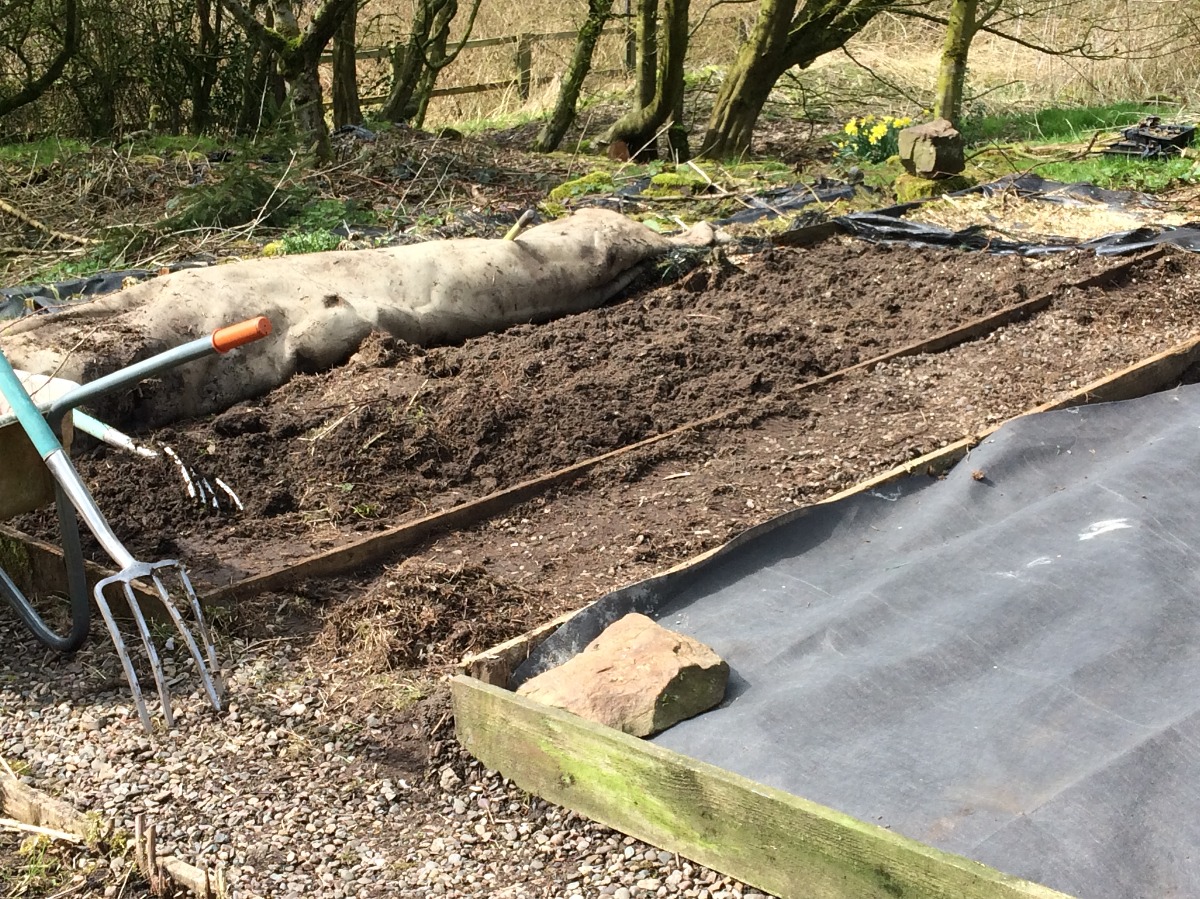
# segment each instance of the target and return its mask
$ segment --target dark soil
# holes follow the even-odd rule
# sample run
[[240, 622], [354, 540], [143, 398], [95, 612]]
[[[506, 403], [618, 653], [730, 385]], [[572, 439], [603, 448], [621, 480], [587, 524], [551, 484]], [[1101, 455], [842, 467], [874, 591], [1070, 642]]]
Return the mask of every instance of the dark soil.
[[[256, 639], [301, 635], [321, 689], [363, 718], [388, 704], [363, 687], [366, 672], [402, 668], [426, 685], [466, 654], [495, 645], [620, 586], [662, 572], [784, 511], [824, 498], [1168, 348], [1200, 331], [1200, 257], [1180, 252], [1141, 261], [1099, 288], [1070, 286], [1122, 263], [1074, 254], [1034, 260], [835, 241], [807, 250], [778, 250], [698, 269], [676, 285], [644, 291], [606, 308], [538, 327], [522, 327], [457, 346], [423, 350], [375, 336], [339, 370], [300, 378], [259, 400], [141, 439], [171, 446], [200, 473], [228, 482], [245, 503], [244, 511], [204, 509], [188, 499], [175, 466], [79, 445], [74, 457], [120, 534], [141, 557], [181, 554], [199, 580], [214, 584], [262, 572], [725, 410], [730, 415], [612, 459], [507, 511], [366, 565], [349, 577], [305, 582], [286, 594], [264, 595], [218, 618], [221, 631]], [[388, 725], [367, 758], [406, 778], [435, 784], [440, 766], [463, 763], [445, 732], [450, 715], [443, 690], [400, 711], [378, 711]], [[1014, 303], [1047, 294], [1054, 298], [1048, 310], [942, 352], [910, 356], [813, 384], [819, 378]], [[48, 533], [49, 515], [19, 521], [25, 529]], [[431, 786], [428, 815], [436, 819], [439, 793]], [[548, 873], [545, 895], [559, 895], [561, 884]]]
[[[1039, 260], [884, 247], [858, 242], [832, 242], [811, 250], [779, 249], [693, 271], [678, 284], [643, 292], [606, 308], [541, 326], [522, 326], [458, 346], [424, 350], [376, 336], [345, 367], [331, 373], [303, 377], [257, 401], [244, 403], [214, 418], [149, 435], [146, 441], [171, 446], [198, 474], [229, 484], [246, 507], [238, 514], [229, 500], [220, 513], [191, 500], [171, 459], [148, 463], [107, 449], [76, 449], [75, 458], [123, 540], [145, 555], [184, 555], [199, 578], [220, 584], [588, 458], [721, 411], [740, 409], [743, 426], [776, 413], [788, 418], [808, 416], [793, 394], [798, 385], [1084, 277], [1104, 267], [1089, 255]], [[45, 534], [49, 519], [23, 524]]]
[[[213, 417], [142, 437], [171, 447], [200, 474], [232, 485], [246, 508], [215, 511], [189, 498], [175, 465], [168, 458], [148, 462], [104, 448], [77, 448], [76, 460], [120, 535], [142, 557], [182, 556], [200, 583], [234, 582], [725, 410], [729, 416], [606, 463], [570, 486], [548, 491], [532, 503], [426, 546], [397, 568], [365, 567], [353, 588], [315, 581], [296, 590], [314, 605], [286, 627], [316, 628], [327, 610], [325, 645], [354, 648], [369, 667], [439, 667], [529, 628], [610, 589], [690, 557], [779, 512], [815, 500], [980, 430], [1184, 339], [1200, 322], [1196, 284], [1200, 261], [1184, 253], [1141, 263], [1113, 284], [1080, 290], [1069, 286], [1119, 263], [1077, 253], [1034, 260], [834, 241], [809, 250], [778, 249], [693, 271], [681, 283], [645, 291], [608, 307], [541, 326], [523, 326], [454, 347], [419, 349], [377, 335], [348, 364], [330, 373], [298, 377], [282, 389]], [[813, 380], [1030, 297], [1052, 294], [1050, 310], [941, 353], [908, 357], [811, 387]], [[44, 512], [19, 524], [49, 536], [50, 516]]]

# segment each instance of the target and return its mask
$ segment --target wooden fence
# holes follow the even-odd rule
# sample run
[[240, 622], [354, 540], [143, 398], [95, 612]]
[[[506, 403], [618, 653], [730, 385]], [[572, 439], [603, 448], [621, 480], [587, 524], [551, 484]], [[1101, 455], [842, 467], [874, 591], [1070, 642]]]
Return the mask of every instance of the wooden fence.
[[[574, 40], [579, 32], [573, 30], [542, 33], [531, 33], [467, 40], [463, 45], [463, 51], [511, 44], [515, 46], [514, 61], [515, 77], [503, 80], [433, 89], [431, 97], [442, 97], [514, 89], [522, 101], [529, 100], [533, 86], [547, 83], [552, 80], [552, 76], [533, 77], [533, 48], [536, 43]], [[632, 30], [622, 25], [619, 29], [605, 29], [605, 33], [620, 32], [626, 39], [625, 68], [598, 70], [592, 74], [604, 76], [618, 75], [631, 70], [634, 64]], [[397, 48], [387, 47], [359, 48], [355, 54], [357, 60], [376, 59], [391, 59]], [[359, 99], [362, 105], [380, 104], [386, 101], [386, 94]], [[321, 63], [332, 63], [332, 53], [326, 52], [320, 58]]]

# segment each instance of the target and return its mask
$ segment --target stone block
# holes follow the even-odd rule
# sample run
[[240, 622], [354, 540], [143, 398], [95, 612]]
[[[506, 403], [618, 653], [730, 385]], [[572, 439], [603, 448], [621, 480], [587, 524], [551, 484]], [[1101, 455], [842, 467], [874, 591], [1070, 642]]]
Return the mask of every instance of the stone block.
[[937, 119], [930, 122], [902, 129], [898, 135], [899, 156], [907, 172], [925, 178], [944, 178], [961, 173], [965, 167], [964, 152], [965, 143], [960, 133], [946, 119]]
[[719, 704], [723, 700], [730, 668], [711, 648], [689, 637], [672, 632], [642, 614], [630, 613], [611, 625], [577, 655], [564, 664], [528, 680], [516, 692], [540, 702], [639, 737], [649, 736]]

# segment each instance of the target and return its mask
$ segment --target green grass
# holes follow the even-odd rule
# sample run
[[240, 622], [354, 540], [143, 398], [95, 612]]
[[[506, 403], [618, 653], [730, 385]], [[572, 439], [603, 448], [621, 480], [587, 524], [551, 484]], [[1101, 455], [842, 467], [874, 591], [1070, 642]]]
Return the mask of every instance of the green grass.
[[279, 255], [293, 255], [328, 251], [336, 249], [342, 240], [339, 236], [329, 231], [300, 231], [286, 233], [279, 241]]
[[1037, 168], [1037, 173], [1045, 178], [1066, 182], [1088, 182], [1103, 188], [1115, 189], [1120, 188], [1133, 189], [1152, 193], [1162, 191], [1181, 182], [1194, 183], [1200, 180], [1200, 168], [1194, 160], [1179, 157], [1155, 160], [1146, 160], [1116, 156], [1092, 156], [1082, 160], [1047, 164]]
[[1031, 113], [1004, 114], [980, 110], [969, 110], [963, 120], [961, 129], [968, 143], [1014, 140], [1042, 143], [1072, 142], [1089, 139], [1092, 133], [1098, 130], [1115, 130], [1131, 126], [1147, 115], [1158, 115], [1168, 120], [1179, 113], [1178, 108], [1141, 103], [1124, 102], [1100, 106], [1087, 106], [1045, 109]]
[[80, 140], [53, 138], [47, 138], [37, 141], [0, 144], [0, 162], [15, 163], [26, 165], [51, 163], [60, 159], [88, 152], [88, 144]]

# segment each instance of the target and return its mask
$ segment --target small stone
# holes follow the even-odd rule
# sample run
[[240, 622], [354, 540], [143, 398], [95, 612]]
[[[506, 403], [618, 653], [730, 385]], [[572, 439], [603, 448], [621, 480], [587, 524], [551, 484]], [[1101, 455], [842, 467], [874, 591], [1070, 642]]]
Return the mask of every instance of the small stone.
[[442, 769], [440, 773], [439, 783], [443, 791], [449, 791], [462, 784], [462, 779], [451, 767], [447, 766]]

